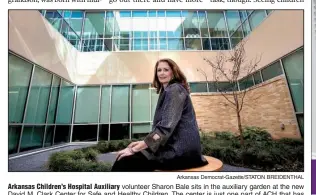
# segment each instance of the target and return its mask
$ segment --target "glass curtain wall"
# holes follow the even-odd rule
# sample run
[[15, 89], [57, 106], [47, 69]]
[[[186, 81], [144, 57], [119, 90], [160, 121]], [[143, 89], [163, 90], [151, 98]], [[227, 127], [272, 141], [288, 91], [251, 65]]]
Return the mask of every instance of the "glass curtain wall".
[[[70, 142], [82, 142], [138, 138], [145, 136], [152, 130], [152, 123], [158, 99], [158, 95], [149, 83], [141, 84], [113, 85], [75, 86], [69, 82], [53, 74], [42, 69], [37, 66], [14, 55], [9, 53], [9, 154]], [[304, 98], [303, 94], [304, 90], [303, 75], [304, 66], [303, 55], [303, 49], [300, 49], [278, 60], [246, 77], [239, 80], [239, 90], [244, 90], [280, 75], [285, 74], [292, 98], [295, 111], [302, 136], [304, 135]], [[190, 86], [192, 93], [218, 92], [214, 83], [210, 82], [190, 82]], [[230, 91], [236, 89], [231, 87], [228, 82], [218, 83], [222, 90]]]
[[158, 10], [134, 10], [114, 11], [110, 10], [100, 11], [94, 11], [46, 10], [41, 10], [40, 13], [67, 39], [78, 49], [81, 41], [80, 50], [84, 52], [105, 51], [147, 51], [156, 50], [163, 51], [168, 50], [172, 51], [191, 50], [229, 50], [234, 47], [263, 21], [271, 12], [271, 10], [257, 10], [253, 11], [237, 10], [232, 11], [218, 10], [176, 10], [172, 11]]
[[73, 97], [70, 93], [74, 91], [74, 85], [47, 71], [42, 69], [38, 66], [11, 53], [9, 53], [9, 126], [8, 130], [9, 140], [9, 154], [50, 146], [62, 143], [69, 142], [70, 131], [71, 123], [72, 107], [68, 104], [73, 101]]

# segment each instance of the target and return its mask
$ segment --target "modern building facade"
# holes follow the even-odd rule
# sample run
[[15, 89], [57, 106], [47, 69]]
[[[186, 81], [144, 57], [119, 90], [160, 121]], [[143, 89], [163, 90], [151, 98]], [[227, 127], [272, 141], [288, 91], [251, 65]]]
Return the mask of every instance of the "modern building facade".
[[[244, 75], [239, 79], [238, 88], [231, 88], [228, 82], [224, 80], [219, 84], [227, 91], [235, 90], [240, 91], [249, 90], [242, 116], [243, 125], [264, 127], [275, 137], [291, 137], [302, 138], [304, 133], [304, 82], [303, 11], [295, 10], [199, 10], [195, 11], [177, 10], [168, 11], [162, 10], [127, 10], [121, 11], [101, 10], [97, 11], [65, 10], [10, 10], [9, 18], [9, 154], [13, 154], [66, 143], [138, 138], [151, 131], [151, 124], [158, 96], [151, 86], [154, 72], [154, 64], [159, 58], [168, 57], [174, 59], [186, 75], [189, 82], [199, 125], [202, 131], [236, 131], [236, 115], [214, 85], [212, 70], [202, 58], [215, 59], [219, 52], [228, 53], [243, 39], [247, 39], [245, 46], [248, 59], [254, 58], [259, 52], [263, 55], [257, 70], [248, 75]], [[196, 69], [204, 70], [208, 79], [203, 74]]]

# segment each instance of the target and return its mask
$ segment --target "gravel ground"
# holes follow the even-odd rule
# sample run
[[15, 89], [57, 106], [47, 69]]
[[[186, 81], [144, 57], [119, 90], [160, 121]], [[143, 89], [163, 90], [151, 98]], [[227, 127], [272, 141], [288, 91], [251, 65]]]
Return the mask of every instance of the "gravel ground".
[[[11, 172], [44, 172], [48, 171], [46, 167], [46, 164], [50, 155], [53, 153], [57, 152], [62, 151], [72, 150], [85, 147], [87, 147], [90, 145], [74, 145], [72, 146], [67, 146], [60, 148], [34, 154], [22, 157], [11, 159], [9, 159], [8, 164], [9, 169], [7, 169]], [[224, 164], [222, 171], [223, 172], [249, 172], [258, 171], [251, 169], [245, 168], [232, 166]], [[98, 156], [98, 161], [105, 161], [113, 163], [115, 160], [116, 154], [114, 153], [105, 153], [107, 154], [102, 154]]]

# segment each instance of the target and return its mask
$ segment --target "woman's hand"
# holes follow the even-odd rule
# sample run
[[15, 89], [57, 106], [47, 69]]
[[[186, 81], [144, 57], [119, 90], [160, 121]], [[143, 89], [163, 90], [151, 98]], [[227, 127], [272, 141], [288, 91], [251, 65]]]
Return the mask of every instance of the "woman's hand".
[[127, 147], [130, 148], [132, 148], [140, 143], [142, 141], [138, 141], [130, 143]]
[[124, 149], [118, 152], [118, 154], [117, 159], [119, 160], [123, 158], [124, 157], [132, 155], [135, 153], [147, 148], [147, 146], [145, 142], [143, 141], [135, 141], [137, 142], [133, 142], [128, 145], [127, 148]]
[[126, 148], [118, 152], [117, 159], [118, 161], [124, 157], [129, 156], [134, 154], [134, 153], [131, 148]]

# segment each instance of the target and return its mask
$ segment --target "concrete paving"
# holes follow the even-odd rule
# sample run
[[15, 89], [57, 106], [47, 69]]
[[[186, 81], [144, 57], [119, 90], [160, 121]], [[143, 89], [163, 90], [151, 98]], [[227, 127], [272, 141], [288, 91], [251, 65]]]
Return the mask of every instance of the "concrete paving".
[[[51, 150], [25, 156], [21, 157], [14, 157], [14, 159], [9, 159], [8, 164], [9, 168], [7, 169], [11, 172], [45, 172], [49, 171], [46, 166], [50, 155], [56, 152], [72, 150], [90, 146], [85, 144], [86, 145], [75, 145], [65, 146], [61, 148]], [[253, 172], [258, 170], [248, 169], [250, 168], [237, 167], [229, 165], [224, 164], [222, 171], [223, 172]], [[99, 161], [103, 161], [112, 163], [115, 161], [116, 157], [116, 153], [106, 153], [98, 156], [97, 160]]]

